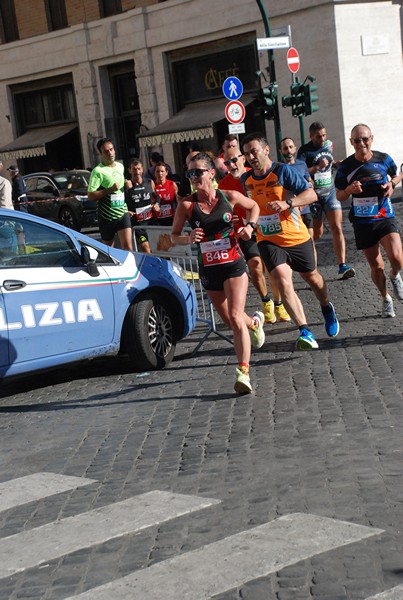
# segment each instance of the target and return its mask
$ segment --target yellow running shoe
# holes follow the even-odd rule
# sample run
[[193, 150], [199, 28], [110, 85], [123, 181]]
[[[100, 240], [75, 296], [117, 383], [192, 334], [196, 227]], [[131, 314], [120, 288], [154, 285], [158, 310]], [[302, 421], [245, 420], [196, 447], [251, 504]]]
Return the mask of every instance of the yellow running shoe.
[[283, 304], [278, 305], [274, 305], [274, 309], [275, 315], [278, 321], [281, 322], [291, 322], [291, 318], [287, 312]]
[[276, 320], [275, 309], [273, 300], [269, 300], [268, 302], [262, 302], [262, 308], [264, 316], [265, 323], [270, 323], [272, 324], [276, 322]]
[[251, 340], [251, 344], [253, 347], [258, 349], [262, 347], [265, 341], [265, 333], [263, 328], [264, 322], [264, 314], [260, 311], [256, 311], [252, 316], [254, 323], [249, 329]]
[[240, 369], [236, 368], [236, 381], [234, 385], [234, 389], [237, 393], [242, 395], [252, 393], [252, 388], [250, 380], [249, 374], [241, 371]]

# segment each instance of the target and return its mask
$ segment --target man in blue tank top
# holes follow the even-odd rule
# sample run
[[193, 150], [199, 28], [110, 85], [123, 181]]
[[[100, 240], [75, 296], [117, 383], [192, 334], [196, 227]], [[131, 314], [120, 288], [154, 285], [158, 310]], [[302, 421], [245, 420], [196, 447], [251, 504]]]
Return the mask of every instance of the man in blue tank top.
[[371, 276], [382, 297], [382, 317], [395, 317], [393, 302], [387, 291], [384, 261], [380, 249], [381, 244], [387, 256], [390, 264], [389, 276], [397, 299], [403, 303], [403, 283], [400, 273], [403, 263], [402, 243], [391, 199], [394, 189], [402, 181], [402, 175], [397, 174], [397, 166], [388, 154], [372, 150], [373, 136], [369, 127], [361, 123], [352, 128], [350, 141], [354, 148], [354, 154], [342, 161], [337, 171], [335, 182], [339, 201], [345, 201], [352, 195], [352, 204], [349, 217], [353, 225], [357, 249], [363, 250], [371, 269]]

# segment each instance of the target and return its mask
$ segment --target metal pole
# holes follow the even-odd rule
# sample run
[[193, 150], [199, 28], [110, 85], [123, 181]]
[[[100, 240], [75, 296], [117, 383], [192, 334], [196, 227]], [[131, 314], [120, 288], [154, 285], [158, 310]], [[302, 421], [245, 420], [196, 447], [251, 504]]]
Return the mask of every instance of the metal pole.
[[[281, 158], [279, 148], [282, 137], [280, 120], [278, 104], [278, 95], [274, 107], [274, 123], [276, 143], [277, 158], [280, 162]], [[262, 0], [256, 0], [260, 10], [264, 24], [265, 28], [266, 37], [271, 37], [271, 33], [268, 16], [263, 4]], [[277, 86], [276, 78], [275, 69], [275, 64], [273, 50], [268, 50], [270, 83]]]

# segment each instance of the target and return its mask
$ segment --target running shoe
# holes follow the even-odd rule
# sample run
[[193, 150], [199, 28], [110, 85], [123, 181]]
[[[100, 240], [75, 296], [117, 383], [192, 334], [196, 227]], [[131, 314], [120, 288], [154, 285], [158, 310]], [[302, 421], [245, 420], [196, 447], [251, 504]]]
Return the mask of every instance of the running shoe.
[[332, 303], [329, 303], [329, 305], [331, 312], [325, 314], [324, 309], [322, 306], [322, 312], [325, 322], [325, 326], [326, 332], [329, 337], [336, 337], [339, 332], [339, 323]]
[[382, 317], [385, 318], [391, 318], [395, 317], [394, 307], [393, 305], [393, 301], [390, 295], [389, 294], [383, 299], [382, 310]]
[[258, 349], [262, 347], [265, 341], [265, 335], [263, 327], [264, 323], [264, 316], [261, 311], [257, 311], [253, 313], [252, 318], [255, 324], [249, 328], [250, 336], [251, 334], [251, 343], [253, 347]]
[[395, 297], [400, 301], [403, 301], [403, 282], [400, 274], [399, 272], [395, 278], [390, 277], [390, 279], [393, 286], [394, 292]]
[[262, 309], [264, 316], [265, 323], [268, 323], [273, 324], [276, 322], [276, 318], [274, 304], [273, 300], [270, 300], [266, 302], [262, 302]]
[[252, 388], [250, 380], [249, 374], [243, 373], [240, 369], [236, 368], [236, 381], [234, 385], [234, 389], [237, 393], [242, 395], [252, 393]]
[[313, 334], [307, 329], [303, 328], [300, 332], [300, 334], [296, 342], [296, 348], [299, 350], [309, 350], [318, 348], [318, 344]]
[[351, 278], [355, 276], [355, 272], [354, 268], [346, 264], [344, 264], [339, 267], [337, 279], [340, 280], [345, 280]]
[[278, 305], [274, 305], [274, 310], [276, 319], [280, 322], [291, 322], [291, 318], [285, 308], [283, 304], [282, 303]]

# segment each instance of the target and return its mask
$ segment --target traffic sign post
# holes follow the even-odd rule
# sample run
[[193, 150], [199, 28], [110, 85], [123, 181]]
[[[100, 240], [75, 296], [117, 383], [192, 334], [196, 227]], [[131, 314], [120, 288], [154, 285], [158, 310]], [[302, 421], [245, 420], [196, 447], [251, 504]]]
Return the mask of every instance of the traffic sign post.
[[233, 124], [238, 124], [243, 122], [246, 114], [245, 106], [241, 102], [237, 100], [233, 100], [228, 103], [225, 108], [225, 116], [228, 121]]
[[225, 97], [229, 100], [239, 100], [243, 93], [243, 84], [238, 78], [234, 76], [229, 76], [231, 77], [226, 78], [222, 86], [222, 90]]

